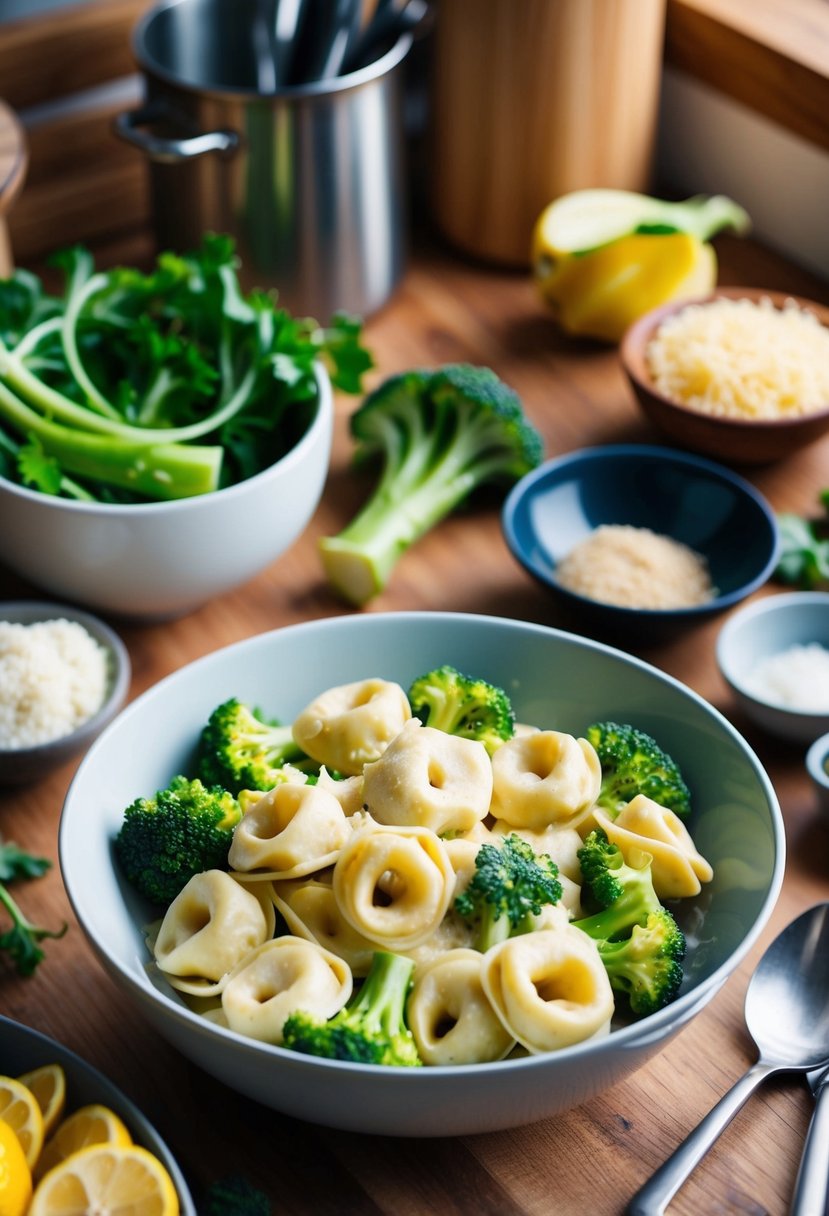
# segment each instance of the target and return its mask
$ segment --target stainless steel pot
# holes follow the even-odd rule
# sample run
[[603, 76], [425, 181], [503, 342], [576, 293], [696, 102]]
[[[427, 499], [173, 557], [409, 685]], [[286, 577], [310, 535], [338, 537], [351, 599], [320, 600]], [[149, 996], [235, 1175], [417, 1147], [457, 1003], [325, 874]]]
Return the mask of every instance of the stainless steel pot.
[[295, 314], [315, 316], [324, 323], [338, 308], [365, 316], [384, 304], [401, 276], [405, 255], [405, 175], [401, 68], [413, 40], [405, 34], [375, 62], [349, 75], [263, 93], [255, 43], [256, 0], [164, 0], [143, 17], [134, 30], [133, 51], [145, 81], [145, 104], [116, 118], [116, 133], [145, 152], [149, 160], [155, 231], [159, 249], [192, 250], [206, 231], [230, 233], [236, 240], [246, 286], [276, 287], [281, 302]]

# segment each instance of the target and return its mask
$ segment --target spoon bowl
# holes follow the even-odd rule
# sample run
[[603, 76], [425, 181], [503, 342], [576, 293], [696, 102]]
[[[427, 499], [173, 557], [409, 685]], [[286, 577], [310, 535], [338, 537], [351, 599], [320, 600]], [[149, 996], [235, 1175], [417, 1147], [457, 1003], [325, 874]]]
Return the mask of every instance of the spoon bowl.
[[812, 907], [789, 924], [768, 947], [751, 978], [745, 998], [745, 1023], [758, 1051], [757, 1061], [731, 1088], [633, 1198], [627, 1208], [628, 1216], [661, 1216], [671, 1199], [758, 1085], [772, 1075], [784, 1072], [809, 1072], [829, 1065], [829, 902]]

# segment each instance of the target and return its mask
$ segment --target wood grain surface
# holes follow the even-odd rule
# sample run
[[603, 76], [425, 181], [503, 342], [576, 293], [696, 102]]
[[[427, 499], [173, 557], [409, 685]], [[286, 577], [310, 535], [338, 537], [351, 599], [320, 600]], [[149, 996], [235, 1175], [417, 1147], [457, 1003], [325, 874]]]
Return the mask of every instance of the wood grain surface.
[[[124, 1001], [96, 961], [71, 914], [58, 869], [19, 892], [30, 914], [45, 923], [71, 922], [65, 939], [46, 943], [47, 959], [33, 979], [20, 979], [0, 961], [0, 1010], [62, 1041], [104, 1071], [142, 1107], [174, 1149], [197, 1197], [213, 1181], [237, 1170], [269, 1195], [274, 1216], [612, 1216], [751, 1062], [755, 1052], [744, 1028], [742, 1004], [750, 972], [772, 937], [801, 910], [829, 897], [829, 825], [821, 819], [803, 769], [803, 748], [778, 744], [755, 731], [738, 715], [714, 664], [713, 649], [720, 621], [694, 629], [671, 645], [637, 653], [690, 685], [734, 721], [765, 763], [780, 797], [788, 839], [788, 860], [782, 895], [757, 947], [705, 1010], [648, 1065], [605, 1094], [559, 1118], [508, 1132], [456, 1139], [408, 1141], [357, 1136], [301, 1124], [244, 1099], [197, 1069], [159, 1038]], [[641, 420], [612, 349], [568, 341], [556, 332], [525, 275], [482, 269], [424, 240], [395, 298], [366, 328], [380, 376], [412, 366], [462, 359], [488, 364], [517, 389], [544, 436], [549, 456], [586, 444], [660, 438]], [[113, 621], [129, 648], [134, 666], [132, 696], [200, 655], [263, 630], [347, 611], [325, 590], [315, 548], [316, 538], [344, 526], [368, 487], [349, 467], [348, 417], [354, 401], [338, 400], [335, 448], [324, 497], [307, 532], [293, 548], [251, 583], [180, 620], [148, 627]], [[495, 507], [456, 515], [429, 534], [401, 561], [389, 590], [365, 611], [428, 609], [497, 614], [553, 625], [561, 623], [548, 597], [509, 557]], [[787, 1211], [811, 1106], [804, 1082], [790, 1078], [769, 1083], [752, 1098], [670, 1207], [684, 1216], [782, 1216]], [[56, 859], [58, 818], [75, 763], [29, 787], [0, 792], [0, 833]], [[828, 439], [777, 465], [745, 471], [777, 509], [814, 510], [820, 489], [829, 485]], [[793, 291], [829, 303], [829, 288], [747, 241], [720, 242], [721, 281]], [[39, 595], [10, 572], [0, 569], [0, 599]]]

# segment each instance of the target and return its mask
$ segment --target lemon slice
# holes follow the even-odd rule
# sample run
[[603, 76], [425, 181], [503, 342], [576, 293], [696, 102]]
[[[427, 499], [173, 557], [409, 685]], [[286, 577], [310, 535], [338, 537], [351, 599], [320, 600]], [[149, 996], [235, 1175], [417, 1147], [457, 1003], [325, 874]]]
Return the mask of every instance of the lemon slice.
[[31, 1173], [20, 1142], [13, 1128], [7, 1123], [0, 1119], [0, 1216], [25, 1216], [32, 1193]]
[[148, 1151], [138, 1146], [96, 1145], [81, 1150], [54, 1167], [37, 1184], [27, 1216], [87, 1216], [91, 1213], [105, 1213], [109, 1216], [179, 1216], [179, 1205], [174, 1184], [161, 1162]]
[[106, 1145], [117, 1147], [128, 1147], [133, 1143], [130, 1133], [118, 1115], [109, 1108], [100, 1104], [90, 1104], [80, 1108], [60, 1122], [52, 1135], [43, 1146], [35, 1171], [36, 1178], [42, 1178], [45, 1173], [74, 1154], [91, 1146]]
[[17, 1079], [32, 1092], [41, 1110], [43, 1116], [44, 1136], [49, 1135], [63, 1113], [66, 1096], [66, 1083], [65, 1072], [61, 1065], [55, 1063], [45, 1065], [20, 1075]]
[[34, 1168], [40, 1154], [44, 1139], [43, 1118], [40, 1108], [34, 1095], [23, 1083], [12, 1077], [0, 1076], [0, 1119], [9, 1125], [15, 1133], [19, 1141], [30, 1170]]

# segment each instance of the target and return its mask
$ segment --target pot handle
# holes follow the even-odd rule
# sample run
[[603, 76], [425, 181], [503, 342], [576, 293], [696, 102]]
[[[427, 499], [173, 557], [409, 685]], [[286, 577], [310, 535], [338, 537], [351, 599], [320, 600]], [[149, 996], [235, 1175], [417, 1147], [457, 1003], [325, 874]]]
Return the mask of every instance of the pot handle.
[[159, 107], [149, 106], [118, 114], [114, 121], [115, 132], [119, 137], [143, 151], [151, 160], [163, 163], [176, 163], [214, 152], [227, 155], [235, 151], [240, 142], [238, 134], [231, 130], [219, 130], [181, 138], [162, 137], [147, 128], [168, 116]]

